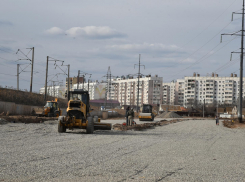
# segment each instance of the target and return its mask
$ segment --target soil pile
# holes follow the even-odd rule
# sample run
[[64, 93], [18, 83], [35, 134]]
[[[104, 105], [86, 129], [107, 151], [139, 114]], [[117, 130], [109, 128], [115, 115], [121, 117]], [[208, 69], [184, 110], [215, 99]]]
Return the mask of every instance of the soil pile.
[[158, 116], [156, 117], [159, 118], [181, 118], [183, 117], [179, 115], [174, 112], [169, 112], [165, 111], [165, 112]]
[[166, 111], [156, 117], [157, 118], [162, 118], [169, 112]]
[[244, 123], [239, 123], [239, 120], [237, 119], [224, 119], [226, 120], [222, 121], [224, 126], [228, 128], [245, 128], [245, 121], [242, 122]]

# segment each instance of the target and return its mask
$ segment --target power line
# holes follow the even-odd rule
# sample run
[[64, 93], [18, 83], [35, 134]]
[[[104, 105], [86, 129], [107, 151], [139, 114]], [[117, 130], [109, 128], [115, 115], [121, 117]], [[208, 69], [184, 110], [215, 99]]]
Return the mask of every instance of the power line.
[[220, 15], [212, 22], [205, 28], [197, 35], [187, 43], [180, 47], [182, 48], [189, 44], [190, 43], [194, 40], [206, 30], [215, 22], [230, 8], [235, 2], [237, 0], [234, 0]]
[[[236, 37], [232, 39], [226, 43], [226, 44], [216, 51], [211, 55], [205, 58], [205, 56], [206, 56], [211, 53], [214, 49], [218, 47], [221, 43], [219, 43], [215, 46], [207, 53], [202, 57], [187, 67], [177, 72], [179, 73], [176, 74], [171, 76], [171, 79], [173, 77], [174, 77], [182, 73], [184, 72], [182, 71], [184, 71], [201, 62], [210, 57], [217, 52], [223, 48], [227, 45], [232, 41], [235, 39], [236, 39]], [[166, 79], [170, 78], [170, 76], [169, 78], [168, 76]]]

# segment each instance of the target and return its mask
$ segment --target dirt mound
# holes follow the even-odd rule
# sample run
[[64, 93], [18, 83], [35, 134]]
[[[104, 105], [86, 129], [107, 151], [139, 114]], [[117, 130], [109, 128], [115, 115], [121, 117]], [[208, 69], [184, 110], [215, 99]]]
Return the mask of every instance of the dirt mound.
[[124, 131], [129, 130], [141, 131], [142, 130], [154, 128], [154, 127], [159, 126], [167, 125], [173, 123], [179, 122], [183, 120], [174, 119], [176, 120], [166, 121], [168, 120], [163, 120], [156, 122], [150, 123], [138, 124], [131, 126], [126, 126], [122, 124], [117, 124], [113, 125], [113, 129], [116, 130]]
[[165, 111], [165, 112], [158, 116], [156, 117], [159, 118], [181, 118], [183, 117], [179, 115], [174, 112], [169, 112]]
[[223, 121], [223, 125], [228, 128], [245, 128], [245, 121], [242, 122], [244, 123], [239, 123], [239, 120], [237, 119], [226, 119]]
[[166, 111], [156, 117], [157, 118], [162, 118], [169, 112]]
[[179, 115], [174, 112], [170, 112], [168, 113], [163, 117], [166, 118], [181, 118], [183, 117]]

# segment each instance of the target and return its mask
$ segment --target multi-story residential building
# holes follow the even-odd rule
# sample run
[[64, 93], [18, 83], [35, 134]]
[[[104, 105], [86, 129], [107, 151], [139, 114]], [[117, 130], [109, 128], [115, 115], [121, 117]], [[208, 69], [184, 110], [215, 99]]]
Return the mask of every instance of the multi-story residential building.
[[92, 100], [105, 99], [106, 89], [107, 83], [95, 81], [96, 82], [90, 82], [82, 83], [77, 86], [77, 84], [74, 84], [71, 90], [78, 89], [83, 89], [87, 91], [89, 91], [90, 99]]
[[177, 105], [183, 105], [184, 101], [185, 85], [185, 80], [183, 79], [177, 79], [175, 86], [175, 99], [174, 104]]
[[[233, 74], [229, 77], [219, 77], [218, 74], [212, 74], [212, 76], [208, 76], [202, 77], [198, 74], [194, 73], [192, 77], [186, 77], [183, 79], [179, 79], [175, 82], [167, 83], [163, 83], [163, 104], [172, 104], [179, 105], [188, 106], [200, 103], [205, 103], [209, 104], [213, 103], [218, 104], [216, 103], [223, 104], [236, 104], [239, 97], [239, 79], [236, 74]], [[172, 87], [174, 87], [174, 91], [173, 91]], [[171, 99], [174, 97], [174, 101]], [[173, 95], [174, 92], [175, 97]], [[175, 84], [173, 85], [170, 84]]]
[[[56, 86], [47, 86], [47, 95], [59, 98], [65, 98], [66, 88], [66, 86], [58, 85]], [[45, 87], [41, 87], [39, 93], [41, 94], [45, 94]]]
[[[122, 105], [128, 105], [135, 106], [137, 105], [138, 87], [138, 78], [128, 77], [127, 79], [124, 77], [120, 77], [122, 78], [117, 78], [112, 80], [111, 98], [114, 100], [118, 100], [121, 104]], [[147, 75], [149, 76], [139, 78], [139, 99], [138, 103], [140, 107], [143, 104], [161, 104], [162, 102], [162, 93], [163, 95], [162, 86], [162, 82], [163, 78], [156, 75], [153, 78], [151, 75]]]
[[[70, 87], [70, 89], [76, 87], [73, 85], [77, 85], [78, 82], [79, 84], [78, 85], [82, 84], [86, 81], [84, 77], [79, 77], [79, 79], [78, 81], [78, 77], [70, 77], [69, 79], [70, 85], [69, 89]], [[68, 78], [66, 78], [66, 90], [67, 92], [68, 84]]]

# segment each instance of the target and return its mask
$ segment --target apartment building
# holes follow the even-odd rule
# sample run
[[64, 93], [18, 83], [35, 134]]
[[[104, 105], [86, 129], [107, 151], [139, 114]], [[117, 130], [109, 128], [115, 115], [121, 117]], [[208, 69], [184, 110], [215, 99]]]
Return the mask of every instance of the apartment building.
[[[209, 104], [213, 103], [226, 104], [236, 104], [238, 100], [239, 96], [239, 79], [236, 74], [231, 74], [230, 77], [219, 77], [218, 74], [214, 74], [214, 73], [210, 76], [201, 77], [200, 74], [195, 73], [190, 77], [186, 77], [183, 79], [179, 79], [173, 83], [163, 83], [163, 101], [169, 101], [169, 104], [188, 106], [200, 103], [205, 103]], [[175, 99], [174, 101], [172, 100], [173, 96]], [[175, 98], [173, 95], [174, 92]]]
[[107, 83], [95, 81], [93, 82], [89, 82], [83, 83], [76, 85], [78, 84], [73, 84], [72, 88], [71, 89], [71, 90], [78, 89], [82, 89], [89, 92], [90, 98], [92, 100], [105, 99], [106, 89]]
[[[59, 98], [65, 98], [66, 86], [58, 85], [56, 86], [47, 86], [47, 95]], [[40, 88], [39, 93], [41, 94], [45, 94], [45, 87], [41, 87], [43, 88]]]
[[[112, 80], [111, 90], [111, 94], [109, 97], [114, 100], [118, 100], [121, 104], [122, 105], [128, 105], [135, 106], [137, 105], [138, 85], [138, 78], [128, 77], [120, 77], [122, 78], [117, 78]], [[139, 78], [139, 105], [146, 104], [161, 104], [162, 102], [162, 95], [163, 93], [162, 88], [163, 90], [162, 84], [163, 78], [156, 75], [153, 77], [150, 75], [147, 76]]]

